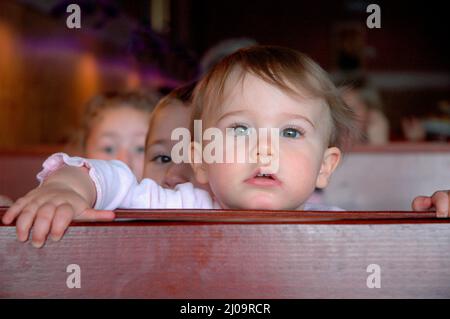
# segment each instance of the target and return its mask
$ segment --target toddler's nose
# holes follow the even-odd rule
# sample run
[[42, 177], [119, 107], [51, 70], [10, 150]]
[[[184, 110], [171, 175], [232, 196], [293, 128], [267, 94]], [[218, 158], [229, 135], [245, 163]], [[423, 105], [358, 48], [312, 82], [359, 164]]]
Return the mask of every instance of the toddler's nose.
[[278, 129], [270, 129], [260, 130], [258, 136], [258, 141], [257, 146], [252, 153], [256, 153], [257, 158], [257, 162], [259, 162], [265, 165], [269, 164], [272, 159], [277, 156], [279, 142], [278, 137], [279, 139]]

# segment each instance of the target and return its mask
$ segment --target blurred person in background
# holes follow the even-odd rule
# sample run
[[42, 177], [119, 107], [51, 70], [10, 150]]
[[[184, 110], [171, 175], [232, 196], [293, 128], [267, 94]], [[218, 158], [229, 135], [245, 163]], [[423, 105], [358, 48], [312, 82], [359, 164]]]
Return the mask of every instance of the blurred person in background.
[[[358, 131], [353, 134], [353, 140], [346, 141], [346, 148], [350, 148], [354, 145], [362, 144], [377, 145], [382, 145], [389, 142], [389, 122], [383, 112], [381, 98], [378, 92], [373, 86], [369, 85], [365, 78], [359, 75], [353, 80], [342, 80], [337, 85], [341, 90], [341, 97], [346, 104], [354, 110], [356, 119], [356, 127]], [[316, 189], [308, 201], [317, 204], [323, 204], [323, 189]]]
[[225, 57], [231, 54], [240, 49], [259, 44], [255, 40], [248, 38], [232, 38], [221, 41], [208, 49], [204, 54], [201, 59], [200, 64], [200, 71], [201, 75], [207, 73], [208, 71]]
[[383, 105], [380, 95], [374, 86], [370, 85], [364, 77], [345, 83], [342, 88], [342, 97], [346, 104], [352, 108], [356, 114], [358, 126], [361, 133], [357, 139], [350, 144], [364, 144], [379, 145], [389, 143], [390, 127], [389, 122], [383, 111]]
[[438, 102], [438, 107], [439, 113], [435, 115], [431, 115], [426, 117], [421, 118], [412, 116], [413, 117], [404, 117], [401, 121], [403, 133], [406, 140], [413, 142], [435, 141], [448, 142], [450, 138], [450, 100], [442, 100]]
[[82, 122], [82, 126], [75, 139], [69, 147], [75, 154], [94, 159], [111, 160], [115, 159], [123, 162], [128, 165], [138, 179], [142, 178], [144, 163], [145, 139], [148, 129], [150, 115], [159, 100], [159, 95], [150, 91], [145, 92], [127, 92], [123, 93], [115, 92], [94, 96], [87, 104]]

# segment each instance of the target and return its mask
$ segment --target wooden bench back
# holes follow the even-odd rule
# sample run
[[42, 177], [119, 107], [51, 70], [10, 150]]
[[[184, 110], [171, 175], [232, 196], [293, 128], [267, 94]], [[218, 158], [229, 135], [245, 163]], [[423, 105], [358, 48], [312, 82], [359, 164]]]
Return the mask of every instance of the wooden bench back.
[[[49, 242], [41, 249], [34, 248], [28, 243], [21, 243], [16, 240], [14, 226], [0, 226], [0, 298], [203, 298], [450, 298], [450, 220], [436, 219], [433, 212], [418, 213], [404, 212], [253, 212], [207, 211], [129, 211], [118, 213], [122, 221], [110, 223], [74, 223], [60, 242]], [[68, 288], [67, 283], [76, 272], [68, 265], [79, 265], [81, 288]], [[372, 278], [378, 268], [381, 288], [369, 288]]]

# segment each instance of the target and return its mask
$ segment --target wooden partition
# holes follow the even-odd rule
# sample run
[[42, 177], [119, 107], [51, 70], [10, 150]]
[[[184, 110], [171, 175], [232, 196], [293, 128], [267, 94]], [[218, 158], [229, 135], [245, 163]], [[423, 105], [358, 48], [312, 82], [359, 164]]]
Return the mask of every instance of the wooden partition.
[[[280, 212], [194, 211], [118, 211], [118, 221], [110, 223], [74, 223], [60, 242], [48, 242], [42, 249], [36, 249], [29, 244], [16, 241], [15, 227], [0, 225], [0, 297], [5, 298], [247, 298], [450, 298], [450, 219], [436, 219], [434, 212]], [[67, 283], [79, 274], [81, 288], [68, 288]], [[380, 288], [369, 288], [377, 283], [373, 276], [378, 276]], [[68, 265], [76, 265], [80, 268], [72, 268]]]
[[413, 198], [419, 195], [431, 195], [435, 190], [450, 189], [450, 143], [394, 143], [389, 145], [371, 146], [359, 146], [346, 153], [341, 163], [331, 178], [331, 182], [325, 190], [322, 197], [323, 203], [340, 207], [347, 210], [410, 210]]

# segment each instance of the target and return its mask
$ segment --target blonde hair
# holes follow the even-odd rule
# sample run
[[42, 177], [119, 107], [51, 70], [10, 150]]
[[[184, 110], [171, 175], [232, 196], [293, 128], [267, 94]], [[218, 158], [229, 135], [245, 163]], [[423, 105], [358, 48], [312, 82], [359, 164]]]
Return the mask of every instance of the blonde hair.
[[81, 126], [77, 133], [72, 139], [67, 148], [67, 150], [72, 151], [81, 155], [85, 153], [86, 144], [93, 128], [101, 114], [106, 110], [123, 107], [127, 107], [150, 113], [155, 107], [159, 99], [159, 95], [152, 91], [141, 91], [119, 92], [114, 91], [94, 96], [85, 105], [85, 111], [82, 120]]
[[341, 147], [350, 139], [355, 130], [353, 110], [346, 105], [340, 97], [340, 93], [323, 69], [307, 56], [292, 49], [274, 46], [255, 46], [239, 50], [225, 58], [208, 72], [195, 89], [193, 97], [193, 111], [191, 125], [197, 120], [202, 120], [214, 117], [213, 113], [222, 102], [226, 83], [232, 71], [239, 67], [241, 71], [240, 76], [241, 80], [246, 73], [250, 73], [290, 94], [299, 95], [300, 92], [305, 92], [313, 98], [319, 98], [325, 101], [330, 111], [332, 127], [328, 145]]

